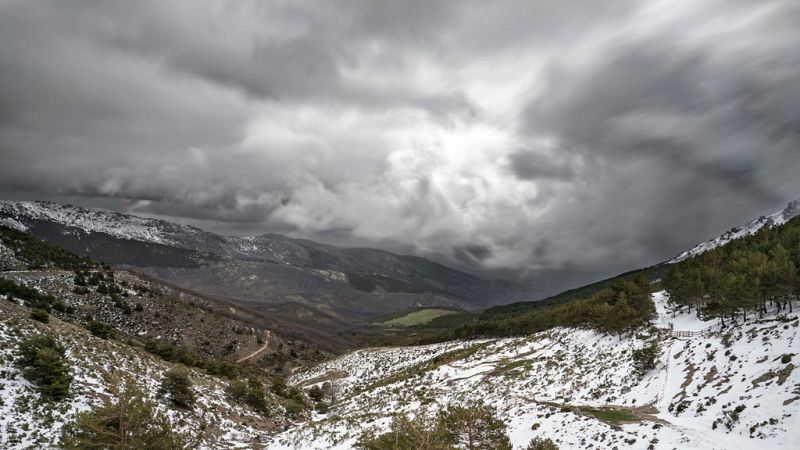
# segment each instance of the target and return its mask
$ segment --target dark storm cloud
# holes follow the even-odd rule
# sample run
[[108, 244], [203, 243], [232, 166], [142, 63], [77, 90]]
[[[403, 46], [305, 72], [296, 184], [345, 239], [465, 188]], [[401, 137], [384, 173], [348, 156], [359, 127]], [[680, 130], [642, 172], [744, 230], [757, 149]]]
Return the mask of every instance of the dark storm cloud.
[[[797, 16], [798, 9], [776, 1], [756, 35], [726, 36], [737, 41], [712, 40], [688, 47], [681, 39], [682, 29], [608, 47], [599, 62], [578, 72], [569, 65], [556, 63], [546, 84], [547, 95], [533, 99], [526, 111], [522, 132], [533, 136], [545, 134], [558, 141], [568, 153], [592, 159], [594, 169], [603, 172], [603, 184], [590, 183], [573, 194], [581, 196], [581, 210], [560, 209], [543, 222], [542, 231], [554, 242], [564, 241], [564, 252], [577, 232], [563, 224], [579, 222], [587, 240], [600, 247], [622, 249], [613, 263], [618, 269], [648, 255], [667, 257], [686, 243], [709, 237], [729, 225], [781, 206], [787, 200], [800, 196], [800, 186], [795, 175], [800, 167], [800, 136], [797, 125], [800, 115], [800, 87], [795, 80], [800, 71], [800, 52], [790, 50], [781, 40], [793, 34], [787, 27], [768, 28], [766, 24], [781, 24], [783, 15]], [[586, 251], [576, 246], [574, 259]], [[608, 257], [601, 251], [598, 260]]]
[[0, 5], [0, 192], [15, 198], [64, 199], [172, 219], [229, 232], [287, 231], [322, 240], [411, 251], [475, 269], [507, 270], [575, 282], [663, 260], [699, 241], [800, 196], [800, 94], [799, 9], [792, 1], [673, 3], [617, 1], [531, 2], [359, 1], [319, 2], [29, 2], [13, 0]]

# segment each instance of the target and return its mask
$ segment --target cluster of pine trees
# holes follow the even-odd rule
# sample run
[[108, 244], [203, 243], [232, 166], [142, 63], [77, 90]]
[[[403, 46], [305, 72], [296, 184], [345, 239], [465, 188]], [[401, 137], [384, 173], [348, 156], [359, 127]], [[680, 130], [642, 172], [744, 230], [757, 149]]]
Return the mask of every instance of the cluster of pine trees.
[[[497, 417], [495, 409], [481, 402], [473, 402], [463, 406], [449, 405], [437, 414], [427, 414], [421, 411], [412, 417], [401, 413], [394, 417], [389, 431], [380, 435], [370, 432], [364, 433], [356, 444], [356, 448], [367, 450], [452, 450], [460, 449], [475, 450], [512, 450], [512, 445], [506, 433], [507, 425]], [[535, 438], [525, 450], [558, 450], [556, 444], [551, 439]]]
[[623, 334], [647, 325], [655, 315], [655, 309], [650, 297], [651, 283], [645, 276], [640, 274], [633, 281], [618, 280], [609, 288], [597, 292], [586, 298], [570, 301], [564, 304], [546, 307], [522, 313], [504, 315], [497, 317], [481, 318], [458, 328], [453, 332], [453, 338], [465, 338], [481, 336], [488, 337], [502, 337], [526, 335], [557, 327], [573, 327], [588, 328], [608, 333]]
[[773, 307], [777, 312], [792, 312], [792, 301], [800, 295], [800, 218], [796, 218], [781, 226], [763, 229], [755, 234], [735, 241], [674, 265], [661, 281], [663, 287], [669, 295], [670, 301], [679, 306], [693, 310], [704, 319], [719, 319], [724, 326], [726, 318], [733, 319], [740, 316], [745, 320], [749, 312], [761, 316]]
[[[166, 415], [159, 412], [154, 405], [136, 386], [131, 377], [120, 372], [108, 379], [112, 396], [104, 398], [103, 406], [77, 415], [75, 421], [64, 428], [62, 446], [69, 449], [83, 449], [90, 448], [132, 450], [137, 449], [172, 450], [194, 448], [197, 444], [190, 444], [189, 436], [174, 430]], [[73, 379], [65, 348], [50, 334], [35, 334], [20, 342], [16, 364], [24, 377], [34, 385], [44, 401], [54, 403], [63, 401], [70, 396], [70, 389]], [[191, 408], [196, 398], [188, 372], [179, 368], [165, 372], [158, 394], [176, 407]]]
[[166, 361], [182, 364], [186, 366], [204, 369], [207, 373], [217, 376], [224, 376], [230, 378], [234, 378], [240, 375], [239, 369], [235, 364], [212, 357], [205, 357], [184, 348], [163, 340], [159, 340], [143, 338], [138, 339], [145, 342], [144, 349]]
[[26, 233], [14, 229], [4, 225], [0, 225], [0, 241], [14, 252], [15, 256], [26, 263], [29, 269], [51, 268], [56, 267], [68, 269], [83, 269], [96, 267], [100, 265], [87, 257], [79, 256], [62, 248], [48, 244]]
[[41, 309], [48, 313], [53, 309], [64, 311], [68, 308], [62, 301], [58, 300], [52, 295], [41, 293], [35, 289], [26, 286], [5, 278], [0, 278], [0, 295], [5, 295], [7, 300], [21, 300], [26, 307]]

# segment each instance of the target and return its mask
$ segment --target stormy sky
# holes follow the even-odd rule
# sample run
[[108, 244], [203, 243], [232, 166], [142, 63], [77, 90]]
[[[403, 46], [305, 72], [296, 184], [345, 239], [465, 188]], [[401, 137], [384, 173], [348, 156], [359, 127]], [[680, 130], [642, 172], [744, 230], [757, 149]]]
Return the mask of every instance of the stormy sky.
[[169, 1], [105, 2], [0, 0], [0, 198], [49, 199], [169, 219], [231, 234], [282, 232], [336, 244], [372, 246], [430, 257], [475, 271], [584, 281], [665, 260], [693, 244], [800, 197], [800, 8], [796, 1], [462, 1]]

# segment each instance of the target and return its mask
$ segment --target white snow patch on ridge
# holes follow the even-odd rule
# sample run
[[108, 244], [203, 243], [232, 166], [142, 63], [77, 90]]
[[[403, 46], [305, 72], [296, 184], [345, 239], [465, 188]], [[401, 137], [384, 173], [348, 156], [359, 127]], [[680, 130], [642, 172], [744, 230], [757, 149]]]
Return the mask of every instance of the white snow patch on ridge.
[[4, 225], [22, 232], [26, 232], [28, 229], [28, 227], [11, 217], [7, 217], [5, 218], [0, 218], [0, 225]]
[[119, 238], [163, 244], [175, 244], [160, 227], [163, 223], [157, 220], [137, 217], [100, 209], [91, 209], [62, 205], [56, 203], [23, 201], [19, 202], [5, 201], [0, 201], [0, 213], [9, 216], [4, 219], [12, 221], [25, 228], [20, 231], [26, 231], [28, 227], [19, 221], [34, 220], [50, 221], [63, 225], [78, 228], [88, 232], [94, 232], [105, 233]]
[[696, 245], [690, 249], [681, 253], [666, 263], [676, 263], [685, 260], [726, 244], [732, 241], [754, 234], [761, 229], [766, 226], [770, 228], [784, 224], [793, 217], [800, 215], [800, 199], [789, 203], [785, 209], [779, 212], [766, 216], [762, 216], [751, 221], [743, 227], [736, 227], [711, 240]]

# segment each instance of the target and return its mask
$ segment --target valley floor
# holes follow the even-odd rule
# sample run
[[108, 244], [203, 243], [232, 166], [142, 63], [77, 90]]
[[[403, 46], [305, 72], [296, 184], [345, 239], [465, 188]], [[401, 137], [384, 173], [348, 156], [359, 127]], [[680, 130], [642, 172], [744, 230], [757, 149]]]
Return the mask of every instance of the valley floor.
[[[393, 413], [437, 410], [448, 404], [482, 400], [496, 407], [515, 448], [523, 448], [536, 436], [553, 438], [561, 449], [611, 448], [656, 449], [800, 449], [800, 372], [797, 368], [800, 324], [796, 313], [787, 317], [772, 316], [722, 328], [715, 322], [703, 322], [688, 313], [672, 314], [661, 291], [653, 295], [659, 316], [649, 332], [623, 337], [603, 335], [588, 330], [556, 329], [522, 338], [482, 340], [399, 348], [368, 349], [356, 351], [293, 376], [290, 383], [306, 387], [332, 380], [338, 401], [328, 415], [316, 415], [309, 421], [273, 437], [268, 449], [350, 449], [365, 429], [387, 430]], [[636, 373], [632, 351], [658, 342], [660, 348], [657, 366], [642, 376]], [[703, 331], [690, 337], [674, 337], [673, 331]]]

